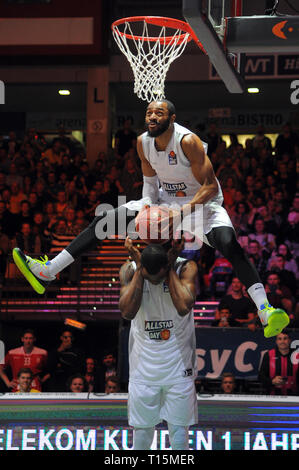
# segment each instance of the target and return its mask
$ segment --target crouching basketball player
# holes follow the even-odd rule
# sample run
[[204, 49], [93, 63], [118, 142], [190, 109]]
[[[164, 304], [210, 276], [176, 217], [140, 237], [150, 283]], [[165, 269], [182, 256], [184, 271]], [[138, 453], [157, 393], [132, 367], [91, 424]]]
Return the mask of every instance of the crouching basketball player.
[[128, 418], [129, 424], [134, 427], [133, 450], [148, 450], [151, 446], [156, 425], [164, 419], [168, 425], [170, 443], [173, 450], [188, 450], [188, 430], [190, 425], [196, 424], [198, 419], [197, 402], [194, 380], [197, 374], [196, 348], [193, 311], [196, 295], [197, 266], [195, 262], [178, 258], [178, 254], [183, 247], [184, 240], [174, 241], [168, 252], [162, 245], [148, 245], [141, 253], [133, 245], [131, 240], [127, 237], [125, 245], [133, 261], [124, 264], [120, 270], [121, 289], [119, 306], [123, 318], [131, 321], [129, 344], [129, 373]]

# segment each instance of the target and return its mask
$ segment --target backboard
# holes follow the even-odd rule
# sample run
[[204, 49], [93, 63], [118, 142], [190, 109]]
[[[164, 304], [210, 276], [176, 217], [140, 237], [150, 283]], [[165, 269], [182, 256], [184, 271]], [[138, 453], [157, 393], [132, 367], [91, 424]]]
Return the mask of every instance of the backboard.
[[299, 49], [299, 16], [277, 13], [275, 9], [278, 3], [274, 0], [266, 2], [268, 6], [272, 5], [272, 9], [265, 10], [265, 15], [242, 16], [242, 0], [182, 0], [182, 13], [196, 35], [200, 40], [210, 60], [229, 92], [234, 93], [242, 93], [245, 88], [245, 83], [242, 77], [242, 66], [245, 61], [246, 53], [298, 53]]
[[225, 17], [230, 16], [242, 15], [242, 0], [233, 0], [229, 1], [221, 0], [183, 0], [183, 6], [182, 11], [184, 17], [200, 40], [211, 62], [230, 93], [243, 93], [245, 89], [245, 84], [240, 72], [241, 56], [239, 52], [232, 54], [225, 50], [224, 44], [226, 23]]

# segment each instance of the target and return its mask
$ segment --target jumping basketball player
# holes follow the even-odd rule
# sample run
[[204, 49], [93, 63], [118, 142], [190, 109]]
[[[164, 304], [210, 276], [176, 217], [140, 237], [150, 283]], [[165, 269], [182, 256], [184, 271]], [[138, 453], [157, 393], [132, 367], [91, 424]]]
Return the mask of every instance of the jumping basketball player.
[[[222, 207], [223, 197], [220, 185], [215, 176], [212, 165], [205, 151], [202, 141], [193, 133], [175, 122], [176, 117], [174, 104], [166, 100], [152, 102], [148, 106], [146, 112], [145, 123], [147, 131], [138, 137], [137, 150], [141, 161], [144, 178], [143, 193], [143, 199], [139, 201], [132, 201], [118, 208], [113, 212], [118, 216], [128, 209], [140, 210], [145, 203], [149, 201], [154, 204], [159, 203], [171, 203], [175, 202], [180, 205], [183, 212], [188, 207], [196, 218], [197, 207], [203, 206], [203, 241], [218, 250], [233, 266], [236, 275], [245, 286], [251, 298], [257, 306], [259, 317], [264, 328], [264, 333], [266, 337], [276, 336], [289, 324], [289, 317], [283, 310], [274, 308], [269, 304], [266, 293], [256, 269], [249, 260], [237, 241], [234, 229], [226, 210]], [[18, 248], [14, 248], [14, 260], [21, 271], [37, 292], [43, 293], [45, 289], [43, 282], [54, 280], [56, 274], [70, 264], [81, 254], [91, 247], [97, 240], [95, 230], [96, 224], [101, 219], [100, 215], [64, 250], [49, 262], [47, 258], [41, 260], [33, 259], [23, 254]]]
[[198, 271], [195, 261], [183, 260], [177, 257], [184, 244], [183, 239], [174, 241], [172, 246], [167, 252], [162, 245], [153, 244], [146, 247], [141, 254], [128, 237], [125, 243], [132, 260], [121, 267], [120, 274], [121, 289], [119, 307], [124, 319], [131, 320], [129, 343], [128, 423], [134, 427], [133, 450], [149, 450], [153, 440], [155, 426], [164, 419], [168, 425], [170, 443], [173, 450], [188, 450], [189, 446], [188, 427], [198, 422], [197, 398], [194, 381], [197, 374], [197, 366], [193, 308], [196, 298], [196, 282]]

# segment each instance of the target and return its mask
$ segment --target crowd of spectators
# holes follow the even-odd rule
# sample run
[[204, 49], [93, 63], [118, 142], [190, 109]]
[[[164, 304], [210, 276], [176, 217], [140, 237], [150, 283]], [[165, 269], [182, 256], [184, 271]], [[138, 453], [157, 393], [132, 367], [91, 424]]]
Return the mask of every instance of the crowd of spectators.
[[[48, 351], [35, 345], [37, 340], [33, 329], [24, 329], [20, 339], [21, 345], [6, 352], [4, 364], [0, 366], [0, 389], [5, 392], [22, 393], [39, 393], [44, 392], [109, 394], [127, 391], [126, 385], [120, 382], [116, 353], [110, 349], [105, 350], [99, 360], [84, 353], [83, 349], [75, 345], [76, 339], [72, 330], [66, 328], [62, 330], [56, 346]], [[299, 378], [298, 355], [291, 347], [291, 338], [287, 332], [281, 332], [276, 338], [274, 347], [266, 351], [260, 364], [258, 374], [254, 382], [236, 378], [231, 372], [225, 372], [216, 380], [203, 379], [197, 378], [195, 382], [197, 393], [237, 394], [247, 394], [254, 393], [278, 395], [299, 395]], [[225, 322], [229, 320], [229, 309], [219, 307], [221, 315], [225, 318], [223, 328], [228, 326]]]
[[[249, 258], [255, 265], [265, 286], [271, 304], [286, 310], [292, 321], [290, 326], [298, 326], [298, 305], [297, 300], [299, 272], [298, 268], [299, 254], [299, 192], [297, 175], [299, 151], [299, 137], [286, 122], [273, 145], [271, 141], [265, 134], [265, 129], [260, 125], [254, 138], [247, 139], [244, 146], [239, 143], [236, 135], [231, 134], [229, 147], [223, 140], [214, 123], [206, 135], [201, 137], [209, 144], [208, 153], [223, 190], [224, 204], [233, 222], [239, 243], [246, 251]], [[238, 314], [233, 312], [230, 305], [225, 301], [227, 293], [231, 294], [234, 284], [232, 266], [219, 254], [205, 245], [202, 249], [199, 265], [203, 279], [202, 286], [203, 298], [221, 299], [221, 305], [226, 307], [231, 311], [227, 322], [231, 326], [236, 326], [236, 322], [253, 330], [260, 325], [256, 321], [256, 314], [245, 309], [238, 310]], [[217, 309], [214, 325], [219, 325], [220, 313]]]
[[28, 130], [23, 139], [19, 139], [14, 132], [10, 132], [7, 138], [0, 136], [0, 284], [4, 285], [7, 256], [11, 249], [18, 245], [25, 253], [49, 253], [53, 255], [61, 250], [94, 219], [97, 204], [108, 203], [116, 207], [118, 203], [118, 195], [126, 196], [128, 200], [141, 198], [143, 180], [136, 151], [136, 133], [130, 128], [130, 121], [125, 121], [124, 126], [116, 133], [115, 150], [108, 160], [107, 155], [101, 152], [93, 164], [88, 163], [83, 147], [77, 144], [60, 129], [58, 135], [47, 141], [44, 136], [32, 129]]
[[[102, 202], [117, 206], [118, 196], [126, 196], [128, 200], [140, 198], [142, 193], [142, 175], [136, 149], [137, 133], [131, 128], [131, 123], [128, 119], [115, 135], [115, 146], [109, 156], [101, 152], [95, 162], [91, 164], [86, 157], [84, 148], [67, 136], [63, 129], [59, 129], [58, 136], [49, 140], [34, 129], [29, 129], [21, 139], [12, 130], [7, 137], [0, 136], [0, 286], [5, 285], [8, 255], [13, 247], [18, 246], [26, 253], [44, 253], [55, 254], [63, 248], [93, 220], [96, 206]], [[261, 125], [258, 129], [255, 136], [242, 145], [232, 133], [230, 145], [226, 144], [215, 124], [211, 124], [206, 134], [201, 136], [208, 144], [208, 153], [223, 190], [224, 204], [232, 220], [240, 243], [257, 269], [264, 284], [271, 303], [286, 310], [292, 321], [291, 326], [298, 326], [298, 304], [296, 300], [299, 274], [298, 266], [299, 254], [299, 196], [296, 172], [299, 153], [299, 136], [287, 122], [283, 127], [273, 146]], [[239, 280], [235, 278], [230, 264], [217, 252], [204, 245], [197, 260], [200, 274], [200, 299], [216, 299], [221, 300], [212, 326], [231, 327], [241, 326], [255, 331], [259, 326], [256, 311]], [[80, 366], [63, 372], [63, 368], [57, 366], [64, 353], [64, 347], [72, 338], [60, 337], [61, 343], [56, 350], [47, 354], [47, 376], [43, 378], [47, 389], [54, 391], [71, 390], [106, 390], [105, 382], [92, 372], [96, 367], [94, 358], [80, 358]], [[111, 390], [119, 390], [114, 370], [109, 386]], [[1, 371], [1, 376], [8, 387], [12, 382]], [[67, 278], [69, 282], [78, 278], [70, 273]], [[18, 381], [17, 374], [12, 380], [14, 387]], [[81, 269], [74, 264], [73, 269]]]
[[24, 330], [20, 339], [21, 345], [7, 351], [5, 357], [4, 364], [0, 366], [1, 390], [12, 392], [65, 392], [114, 393], [120, 390], [115, 352], [111, 350], [105, 350], [99, 361], [93, 357], [86, 355], [84, 350], [76, 346], [76, 341], [72, 330], [65, 328], [61, 332], [57, 346], [49, 350], [35, 346], [36, 340], [35, 332], [31, 329]]

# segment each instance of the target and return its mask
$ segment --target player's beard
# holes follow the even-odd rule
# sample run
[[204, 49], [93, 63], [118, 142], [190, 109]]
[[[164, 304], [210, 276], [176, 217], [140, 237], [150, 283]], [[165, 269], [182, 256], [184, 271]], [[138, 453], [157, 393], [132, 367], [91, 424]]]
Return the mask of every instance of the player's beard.
[[161, 123], [159, 123], [155, 122], [156, 126], [157, 127], [153, 130], [150, 130], [149, 127], [149, 123], [146, 122], [145, 125], [146, 128], [149, 136], [154, 138], [159, 136], [165, 132], [169, 127], [170, 123], [170, 116], [167, 120]]

